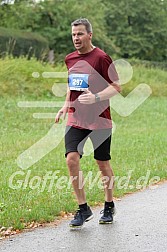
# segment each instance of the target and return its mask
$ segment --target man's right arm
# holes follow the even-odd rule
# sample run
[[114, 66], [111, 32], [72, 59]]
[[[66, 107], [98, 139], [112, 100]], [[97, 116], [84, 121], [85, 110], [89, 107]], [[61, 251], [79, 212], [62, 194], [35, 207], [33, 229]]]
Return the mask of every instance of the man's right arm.
[[68, 111], [70, 100], [70, 91], [68, 86], [67, 88], [67, 92], [65, 102], [63, 106], [58, 112], [55, 118], [55, 123], [58, 123], [60, 119], [60, 118], [62, 115], [64, 120], [65, 119], [67, 111]]

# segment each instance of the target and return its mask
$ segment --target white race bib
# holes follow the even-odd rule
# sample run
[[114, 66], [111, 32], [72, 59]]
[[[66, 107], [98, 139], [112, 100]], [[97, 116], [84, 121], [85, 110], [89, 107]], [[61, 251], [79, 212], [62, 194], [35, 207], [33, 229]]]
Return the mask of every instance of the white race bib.
[[70, 90], [83, 91], [89, 87], [88, 82], [88, 80], [89, 74], [70, 74], [68, 78], [68, 83]]

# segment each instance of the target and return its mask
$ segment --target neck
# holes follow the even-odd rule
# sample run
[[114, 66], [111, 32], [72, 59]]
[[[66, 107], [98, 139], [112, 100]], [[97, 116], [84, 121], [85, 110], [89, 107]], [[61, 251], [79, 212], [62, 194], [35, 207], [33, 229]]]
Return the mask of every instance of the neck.
[[78, 54], [85, 54], [90, 52], [96, 47], [91, 44], [90, 45], [88, 48], [82, 50], [81, 48], [81, 50], [77, 50], [78, 52]]

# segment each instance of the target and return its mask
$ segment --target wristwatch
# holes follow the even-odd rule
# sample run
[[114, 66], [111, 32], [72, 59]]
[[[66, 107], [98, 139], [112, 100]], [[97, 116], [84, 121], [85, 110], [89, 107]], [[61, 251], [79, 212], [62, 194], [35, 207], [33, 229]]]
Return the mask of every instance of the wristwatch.
[[95, 102], [99, 102], [100, 100], [100, 98], [97, 92], [95, 95]]

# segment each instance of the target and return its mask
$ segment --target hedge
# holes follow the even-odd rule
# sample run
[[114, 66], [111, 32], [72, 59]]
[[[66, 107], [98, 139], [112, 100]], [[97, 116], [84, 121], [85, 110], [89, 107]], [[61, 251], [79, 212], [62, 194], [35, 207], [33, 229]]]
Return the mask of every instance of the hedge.
[[37, 58], [38, 59], [44, 58], [49, 49], [49, 43], [47, 39], [36, 33], [28, 32], [27, 32], [23, 30], [16, 30], [0, 27], [0, 57], [2, 57], [5, 55], [13, 55], [14, 57], [18, 57], [22, 55], [27, 56], [28, 60], [29, 59], [33, 56]]
[[158, 62], [156, 61], [140, 60], [140, 59], [131, 58], [131, 59], [126, 60], [133, 65], [142, 65], [147, 68], [158, 68], [164, 70], [166, 70], [167, 68], [167, 62], [165, 61]]

